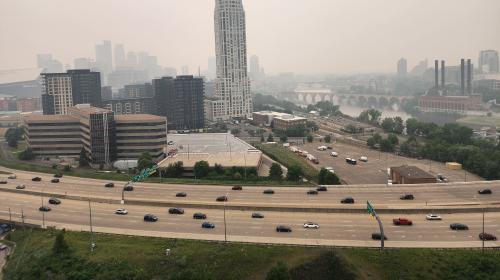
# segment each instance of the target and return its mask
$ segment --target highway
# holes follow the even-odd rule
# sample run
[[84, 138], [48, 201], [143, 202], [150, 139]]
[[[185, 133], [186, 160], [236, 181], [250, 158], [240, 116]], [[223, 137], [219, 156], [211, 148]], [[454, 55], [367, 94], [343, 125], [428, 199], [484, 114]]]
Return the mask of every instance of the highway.
[[[379, 246], [379, 242], [371, 240], [371, 234], [378, 231], [378, 224], [367, 214], [346, 214], [271, 212], [260, 212], [266, 216], [262, 219], [251, 219], [251, 211], [226, 211], [227, 236], [229, 241], [315, 245], [354, 246], [363, 246], [374, 247]], [[114, 214], [114, 210], [122, 206], [113, 204], [91, 203], [93, 225], [94, 231], [121, 234], [209, 240], [224, 240], [224, 211], [220, 209], [185, 209], [185, 215], [168, 215], [168, 208], [162, 207], [125, 205], [130, 214], [121, 216]], [[387, 237], [386, 247], [480, 247], [482, 242], [477, 238], [482, 229], [482, 213], [458, 214], [445, 214], [442, 221], [427, 221], [424, 215], [403, 215], [395, 213], [381, 215]], [[49, 205], [48, 198], [43, 198], [45, 204], [53, 208], [43, 216], [38, 208], [42, 203], [42, 197], [22, 194], [3, 193], [0, 197], [0, 219], [9, 220], [9, 207], [14, 221], [21, 222], [21, 212], [24, 212], [24, 222], [42, 225], [43, 217], [46, 226], [82, 231], [89, 231], [89, 203], [84, 201], [62, 200], [61, 205]], [[500, 213], [486, 213], [485, 220], [486, 232], [500, 236]], [[196, 220], [191, 217], [196, 211], [207, 214], [207, 220], [216, 224], [215, 229], [201, 229], [202, 220]], [[413, 220], [414, 226], [392, 226], [392, 218], [405, 217]], [[465, 223], [471, 229], [467, 231], [451, 231], [448, 224], [456, 222]], [[159, 219], [157, 223], [143, 222], [143, 216], [147, 213], [155, 214]], [[286, 225], [292, 228], [292, 233], [277, 233], [275, 229], [277, 225]], [[320, 229], [304, 229], [302, 224], [309, 221], [320, 224]], [[499, 242], [487, 241], [484, 245], [494, 247], [500, 246]]]
[[[317, 195], [307, 195], [306, 192], [312, 188], [300, 187], [274, 187], [274, 195], [264, 195], [263, 191], [271, 187], [244, 187], [242, 191], [232, 191], [230, 186], [189, 185], [137, 183], [133, 192], [125, 192], [126, 201], [141, 201], [147, 203], [161, 202], [172, 204], [187, 204], [203, 206], [219, 206], [223, 203], [215, 201], [218, 196], [228, 195], [229, 199], [227, 204], [231, 206], [274, 207], [331, 208], [363, 209], [367, 200], [371, 201], [378, 209], [401, 209], [418, 208], [427, 209], [476, 207], [476, 208], [500, 206], [500, 181], [491, 182], [485, 181], [477, 182], [424, 185], [355, 185], [333, 186], [326, 192], [321, 192]], [[16, 186], [22, 184], [27, 187], [22, 192], [33, 192], [62, 195], [108, 199], [116, 201], [121, 200], [122, 190], [124, 182], [115, 182], [115, 188], [105, 188], [104, 184], [111, 181], [98, 180], [65, 176], [60, 179], [61, 183], [51, 183], [52, 175], [48, 174], [16, 171], [17, 179], [9, 180], [7, 184], [0, 185], [0, 190], [15, 190]], [[352, 205], [341, 204], [341, 199], [349, 196], [353, 197], [357, 202]], [[478, 189], [489, 188], [494, 192], [490, 195], [478, 195]], [[411, 194], [415, 195], [415, 200], [400, 200], [402, 194]], [[174, 195], [179, 192], [187, 192], [187, 197], [179, 198]], [[34, 182], [30, 180], [36, 175], [42, 178], [42, 182]], [[11, 171], [2, 167], [0, 170]]]

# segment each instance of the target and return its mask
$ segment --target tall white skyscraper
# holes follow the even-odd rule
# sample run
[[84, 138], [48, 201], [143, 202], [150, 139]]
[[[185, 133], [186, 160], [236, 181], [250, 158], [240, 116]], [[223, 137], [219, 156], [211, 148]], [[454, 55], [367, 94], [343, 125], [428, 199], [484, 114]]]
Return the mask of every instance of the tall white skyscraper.
[[221, 120], [227, 120], [233, 118], [250, 118], [253, 110], [250, 88], [250, 82], [248, 76], [247, 67], [246, 32], [245, 13], [243, 7], [242, 0], [216, 0], [214, 17], [216, 58], [217, 76], [215, 88], [215, 96], [217, 100], [206, 107], [213, 109], [213, 114], [208, 114], [214, 121]]
[[122, 44], [116, 44], [114, 47], [114, 62], [115, 68], [117, 68], [124, 67], [126, 62], [124, 45]]

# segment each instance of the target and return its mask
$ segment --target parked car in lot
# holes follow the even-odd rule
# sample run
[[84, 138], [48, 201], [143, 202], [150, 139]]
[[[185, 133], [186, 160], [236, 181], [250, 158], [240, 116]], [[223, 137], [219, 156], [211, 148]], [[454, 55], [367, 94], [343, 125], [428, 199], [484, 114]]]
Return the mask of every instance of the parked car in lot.
[[220, 196], [216, 198], [216, 201], [219, 202], [223, 202], [228, 201], [228, 197], [226, 196]]
[[144, 216], [144, 221], [149, 222], [154, 222], [158, 221], [158, 219], [155, 215], [151, 214], [147, 214], [145, 215]]
[[343, 204], [354, 204], [355, 202], [354, 198], [350, 197], [347, 197], [341, 200], [342, 205]]
[[176, 197], [187, 197], [187, 193], [185, 192], [180, 192], [176, 194]]
[[325, 146], [320, 146], [316, 149], [319, 151], [323, 151], [327, 150], [327, 147]]
[[332, 173], [336, 173], [335, 172], [333, 167], [325, 167], [326, 170]]
[[57, 178], [55, 178], [51, 180], [51, 183], [58, 183], [61, 181]]
[[14, 174], [12, 174], [8, 176], [8, 179], [17, 179], [17, 176]]
[[319, 229], [319, 225], [316, 223], [311, 222], [307, 222], [306, 223], [305, 222], [303, 226], [304, 228]]
[[262, 213], [254, 212], [251, 217], [254, 218], [264, 218], [264, 215]]
[[[381, 240], [382, 235], [380, 234], [382, 233], [372, 233], [371, 238], [374, 240]], [[384, 240], [387, 240], [387, 235], [384, 234]]]
[[414, 195], [412, 194], [405, 194], [399, 197], [401, 198], [399, 199], [404, 200], [414, 200]]
[[282, 225], [278, 225], [276, 228], [276, 231], [279, 232], [292, 232], [292, 229], [290, 227]]
[[207, 215], [203, 213], [194, 213], [193, 215], [193, 219], [206, 219], [207, 217]]
[[12, 226], [9, 224], [0, 224], [0, 234], [2, 233], [6, 233], [12, 230]]
[[18, 186], [17, 184], [16, 189], [21, 190], [26, 188], [27, 187], [23, 184], [19, 185]]
[[104, 186], [107, 188], [113, 188], [114, 187], [114, 183], [110, 182], [111, 183], [106, 183]]
[[328, 190], [326, 186], [319, 186], [315, 189], [319, 192], [326, 192]]
[[202, 228], [207, 229], [211, 229], [215, 228], [215, 224], [214, 224], [210, 222], [205, 222], [203, 223], [202, 224]]
[[459, 223], [454, 223], [450, 224], [450, 229], [455, 230], [467, 230], [470, 228], [467, 225]]
[[39, 211], [46, 212], [52, 211], [51, 210], [51, 208], [47, 206], [41, 206], [40, 208], [39, 206]]
[[36, 182], [43, 180], [39, 177], [34, 177], [33, 176], [32, 181], [38, 181]]
[[61, 201], [59, 199], [55, 198], [49, 198], [48, 202], [50, 203], [48, 204], [52, 204], [57, 205], [61, 204]]
[[128, 213], [129, 212], [125, 209], [121, 208], [120, 209], [116, 209], [115, 212], [115, 214], [120, 215], [127, 215]]
[[7, 250], [8, 247], [5, 245], [1, 244], [0, 247], [0, 251], [4, 251]]
[[59, 173], [56, 174], [52, 177], [58, 178], [62, 178], [63, 176], [63, 174]]
[[328, 147], [327, 145], [327, 149], [332, 150], [333, 148], [333, 147], [329, 145]]
[[492, 194], [492, 193], [491, 189], [482, 189], [477, 192], [480, 194]]
[[361, 156], [359, 160], [364, 162], [368, 162], [368, 158], [365, 156]]
[[168, 214], [175, 214], [180, 215], [184, 214], [184, 210], [180, 208], [170, 208], [168, 212], [170, 213]]
[[489, 241], [496, 241], [497, 239], [497, 237], [495, 235], [487, 233], [481, 233], [479, 234], [479, 238], [480, 240]]
[[330, 153], [330, 156], [334, 157], [338, 157], [338, 153], [333, 151], [333, 152]]
[[235, 185], [237, 186], [233, 186], [232, 189], [233, 190], [241, 191], [243, 189], [241, 185]]
[[354, 159], [350, 158], [346, 158], [346, 161], [348, 164], [355, 165], [357, 164], [357, 161]]
[[412, 221], [406, 218], [395, 218], [397, 219], [393, 219], [393, 224], [396, 225], [404, 225], [411, 226], [413, 224]]
[[307, 195], [318, 195], [318, 191], [314, 190], [309, 190], [308, 192], [307, 190]]
[[442, 217], [436, 214], [430, 214], [426, 215], [426, 220], [442, 220]]
[[274, 190], [270, 189], [267, 189], [262, 192], [265, 194], [274, 194], [275, 193]]

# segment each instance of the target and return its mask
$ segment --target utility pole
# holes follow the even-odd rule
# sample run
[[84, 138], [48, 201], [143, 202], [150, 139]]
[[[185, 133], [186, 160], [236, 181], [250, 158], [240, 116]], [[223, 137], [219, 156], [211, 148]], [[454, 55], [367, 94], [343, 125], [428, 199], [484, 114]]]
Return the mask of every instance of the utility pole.
[[12, 221], [11, 208], [10, 207], [8, 208], [9, 214], [9, 219], [10, 225], [12, 228], [13, 223], [12, 225]]
[[378, 215], [373, 207], [369, 201], [367, 201], [367, 210], [369, 214], [377, 220], [379, 226], [380, 232], [381, 247], [380, 248], [382, 252], [384, 249], [384, 242], [385, 236], [383, 228], [383, 225]]
[[21, 212], [21, 219], [23, 227], [23, 231], [25, 228], [24, 213], [22, 209]]
[[482, 251], [484, 254], [485, 242], [485, 212], [483, 207], [482, 212]]
[[90, 197], [88, 201], [89, 209], [89, 214], [90, 232], [90, 248], [91, 252], [93, 252], [95, 247], [95, 245], [93, 237], [93, 233], [92, 218], [91, 204]]
[[228, 199], [228, 193], [226, 193], [226, 200], [224, 202], [224, 215], [223, 213], [224, 221], [224, 238], [226, 244], [227, 242], [227, 232], [226, 215], [226, 203]]
[[[42, 228], [45, 228], [45, 213], [44, 209], [42, 209], [42, 224]], [[42, 187], [41, 202], [41, 207], [43, 208], [44, 207], [43, 196], [43, 189]]]

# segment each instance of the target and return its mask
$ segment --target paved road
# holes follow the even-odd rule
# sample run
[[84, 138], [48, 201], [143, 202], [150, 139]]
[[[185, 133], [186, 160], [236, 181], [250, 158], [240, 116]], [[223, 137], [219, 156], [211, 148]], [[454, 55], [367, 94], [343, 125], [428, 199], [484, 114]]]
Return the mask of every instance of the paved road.
[[[378, 246], [378, 242], [371, 240], [371, 233], [378, 231], [377, 223], [366, 214], [346, 214], [263, 212], [265, 219], [252, 219], [249, 211], [226, 211], [227, 234], [232, 241], [294, 244], [360, 246]], [[92, 216], [94, 231], [124, 234], [196, 239], [224, 240], [224, 210], [186, 209], [185, 215], [170, 215], [165, 207], [141, 206], [125, 206], [129, 213], [125, 216], [114, 215], [114, 210], [119, 206], [102, 203], [92, 203]], [[455, 214], [443, 215], [443, 221], [426, 221], [424, 215], [406, 215], [415, 222], [413, 226], [395, 226], [391, 224], [392, 219], [402, 216], [398, 214], [381, 215], [388, 238], [387, 246], [402, 247], [477, 247], [481, 245], [477, 235], [482, 231], [482, 216], [478, 213], [472, 214]], [[89, 207], [87, 202], [79, 201], [65, 200], [59, 205], [50, 205], [52, 211], [45, 213], [45, 217], [37, 208], [42, 204], [40, 197], [21, 194], [4, 193], [0, 198], [0, 219], [9, 219], [6, 208], [10, 207], [13, 214], [13, 220], [21, 221], [21, 209], [24, 213], [25, 222], [42, 224], [43, 217], [46, 226], [85, 231], [89, 231]], [[486, 232], [500, 236], [500, 213], [487, 213], [485, 218]], [[201, 229], [202, 220], [196, 220], [191, 217], [196, 212], [203, 212], [208, 216], [207, 220], [216, 224], [216, 229]], [[469, 231], [453, 231], [449, 229], [449, 224], [455, 222], [465, 223], [470, 227]], [[159, 221], [155, 223], [143, 222], [143, 216], [146, 212], [158, 215]], [[278, 225], [287, 225], [292, 227], [293, 233], [277, 233], [274, 228]], [[320, 224], [320, 229], [305, 229], [301, 226], [308, 220]], [[500, 242], [486, 242], [486, 246], [500, 246]], [[44, 204], [48, 205], [45, 197]]]
[[[404, 186], [394, 185], [388, 187], [384, 185], [354, 186], [353, 185], [330, 187], [328, 192], [321, 192], [317, 195], [306, 195], [308, 188], [300, 187], [292, 187], [274, 188], [275, 195], [265, 195], [261, 192], [268, 187], [244, 187], [244, 191], [231, 191], [231, 186], [175, 185], [141, 183], [137, 184], [134, 192], [125, 192], [126, 200], [137, 200], [153, 202], [186, 203], [205, 205], [222, 205], [215, 201], [216, 197], [227, 194], [229, 198], [228, 205], [253, 206], [293, 207], [310, 208], [350, 208], [359, 209], [365, 207], [365, 201], [370, 200], [378, 209], [435, 208], [494, 206], [500, 205], [500, 181], [491, 182], [481, 181], [482, 182], [426, 185], [408, 185]], [[25, 191], [32, 191], [57, 194], [120, 200], [123, 182], [115, 182], [115, 188], [105, 188], [104, 185], [107, 181], [64, 176], [59, 183], [50, 183], [51, 175], [31, 172], [16, 171], [18, 178], [14, 180], [8, 180], [8, 184], [0, 185], [0, 189], [14, 189], [19, 184], [27, 185]], [[357, 202], [353, 205], [344, 205], [340, 203], [341, 198], [352, 196]], [[482, 188], [489, 188], [493, 190], [493, 195], [479, 195], [478, 190]], [[407, 201], [400, 199], [401, 194], [410, 193], [415, 196], [415, 200]], [[176, 198], [175, 194], [182, 191], [187, 193], [187, 198]], [[34, 176], [40, 176], [43, 180], [37, 183], [30, 180]], [[1, 167], [0, 170], [9, 170]]]

